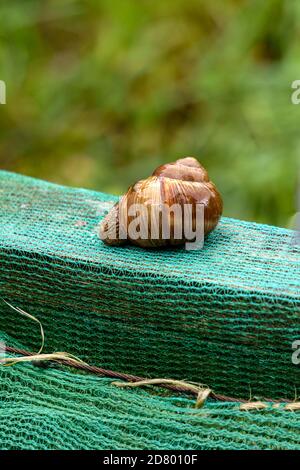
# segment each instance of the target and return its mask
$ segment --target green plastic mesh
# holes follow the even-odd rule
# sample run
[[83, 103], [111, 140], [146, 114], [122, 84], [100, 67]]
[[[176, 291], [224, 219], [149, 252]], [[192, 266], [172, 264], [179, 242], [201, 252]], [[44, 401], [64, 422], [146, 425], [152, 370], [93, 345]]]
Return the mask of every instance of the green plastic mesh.
[[[292, 399], [299, 388], [299, 367], [292, 363], [292, 341], [299, 339], [300, 313], [300, 247], [296, 232], [264, 225], [223, 218], [215, 231], [209, 235], [202, 251], [187, 251], [183, 249], [147, 251], [131, 246], [116, 248], [105, 246], [97, 235], [101, 212], [106, 202], [117, 198], [88, 190], [68, 188], [6, 172], [0, 172], [0, 296], [34, 315], [42, 322], [45, 333], [45, 352], [67, 351], [94, 365], [147, 377], [164, 377], [206, 383], [218, 393], [245, 398], [252, 396]], [[0, 448], [69, 449], [195, 449], [300, 448], [298, 414], [270, 408], [259, 412], [240, 412], [238, 404], [207, 402], [202, 410], [193, 409], [194, 400], [185, 396], [140, 390], [121, 390], [112, 385], [110, 380], [77, 373], [68, 369], [43, 369], [29, 365], [0, 367]], [[11, 346], [22, 345], [26, 350], [37, 351], [41, 341], [38, 326], [3, 303], [0, 307], [0, 328], [2, 339]]]
[[[208, 236], [203, 251], [172, 250], [144, 250], [131, 246], [116, 248], [106, 246], [98, 237], [99, 214], [105, 203], [115, 197], [87, 190], [68, 188], [7, 172], [0, 172], [0, 295], [11, 303], [28, 311], [42, 322], [46, 336], [45, 351], [67, 351], [94, 365], [146, 377], [167, 377], [206, 383], [218, 393], [247, 398], [251, 388], [252, 394], [269, 398], [293, 398], [299, 383], [299, 367], [292, 363], [292, 342], [299, 338], [300, 328], [300, 247], [296, 232], [285, 229], [236, 220], [224, 217], [215, 231]], [[40, 343], [39, 331], [35, 324], [3, 304], [1, 311], [0, 329], [19, 341], [29, 350], [38, 350]]]
[[[171, 394], [162, 389], [149, 390], [135, 389], [121, 389], [113, 385], [111, 380], [90, 375], [74, 373], [67, 369], [50, 368], [46, 369], [27, 364], [20, 364], [13, 366], [0, 368], [0, 449], [68, 450], [81, 449], [162, 450], [249, 449], [300, 449], [300, 421], [299, 414], [283, 410], [284, 404], [277, 409], [269, 407], [265, 410], [248, 412], [239, 410], [239, 403], [219, 403], [209, 400], [202, 409], [194, 409], [195, 400], [185, 395]], [[13, 340], [6, 335], [0, 335], [1, 340], [8, 343]]]

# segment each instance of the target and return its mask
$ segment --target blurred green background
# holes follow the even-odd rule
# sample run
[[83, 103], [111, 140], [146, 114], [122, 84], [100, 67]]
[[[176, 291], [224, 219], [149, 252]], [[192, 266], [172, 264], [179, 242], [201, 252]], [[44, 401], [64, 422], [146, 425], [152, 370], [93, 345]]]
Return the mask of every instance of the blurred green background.
[[295, 0], [219, 0], [51, 0], [8, 0], [0, 2], [0, 78], [7, 84], [7, 104], [0, 107], [0, 167], [64, 184], [85, 187], [118, 194], [123, 193], [131, 183], [148, 176], [156, 166], [186, 155], [196, 156], [204, 164], [223, 195], [225, 206], [224, 215], [289, 227], [296, 208], [297, 163], [300, 146], [299, 107], [291, 103], [291, 83], [300, 77], [300, 1]]

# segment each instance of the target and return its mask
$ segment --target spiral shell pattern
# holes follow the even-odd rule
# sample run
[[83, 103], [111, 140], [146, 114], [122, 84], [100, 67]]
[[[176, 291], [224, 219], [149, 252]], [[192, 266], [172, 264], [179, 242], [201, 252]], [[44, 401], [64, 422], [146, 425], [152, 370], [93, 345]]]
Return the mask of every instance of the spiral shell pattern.
[[[183, 222], [180, 215], [170, 213], [168, 220], [170, 236], [166, 239], [162, 236], [161, 218], [153, 209], [165, 206], [171, 208], [175, 205], [184, 209], [188, 204], [191, 209], [192, 224], [194, 227], [195, 209], [197, 204], [202, 204], [204, 208], [204, 236], [216, 227], [222, 213], [223, 205], [221, 196], [216, 187], [209, 179], [208, 173], [202, 165], [193, 157], [187, 157], [158, 167], [149, 178], [139, 181], [130, 187], [127, 192], [105, 217], [100, 226], [100, 237], [107, 245], [118, 246], [130, 242], [143, 248], [157, 248], [181, 245], [187, 241], [184, 236], [175, 238], [176, 227]], [[143, 234], [147, 233], [147, 237], [134, 237], [126, 236], [129, 224], [133, 222], [134, 217], [130, 213], [130, 208], [137, 205], [142, 206], [145, 210], [139, 220], [140, 229], [143, 229]], [[153, 224], [157, 224], [156, 231], [157, 236], [154, 238], [150, 229], [153, 228]]]

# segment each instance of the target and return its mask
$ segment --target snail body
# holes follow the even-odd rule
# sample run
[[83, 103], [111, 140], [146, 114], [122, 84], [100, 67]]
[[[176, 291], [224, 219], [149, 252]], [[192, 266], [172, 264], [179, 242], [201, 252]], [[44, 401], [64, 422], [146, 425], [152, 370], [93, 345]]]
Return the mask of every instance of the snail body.
[[[186, 157], [175, 162], [159, 166], [149, 178], [139, 181], [130, 187], [127, 192], [113, 208], [103, 220], [100, 226], [100, 237], [107, 245], [118, 246], [129, 242], [144, 248], [158, 248], [181, 245], [188, 241], [182, 228], [185, 221], [184, 214], [188, 213], [190, 221], [191, 229], [196, 230], [196, 207], [202, 205], [204, 211], [202, 228], [205, 236], [216, 227], [222, 212], [222, 199], [216, 187], [209, 179], [208, 173], [202, 165], [193, 157]], [[163, 208], [169, 209], [167, 216], [164, 220], [161, 215]], [[133, 225], [136, 231], [129, 230]], [[138, 208], [137, 213], [133, 209]]]

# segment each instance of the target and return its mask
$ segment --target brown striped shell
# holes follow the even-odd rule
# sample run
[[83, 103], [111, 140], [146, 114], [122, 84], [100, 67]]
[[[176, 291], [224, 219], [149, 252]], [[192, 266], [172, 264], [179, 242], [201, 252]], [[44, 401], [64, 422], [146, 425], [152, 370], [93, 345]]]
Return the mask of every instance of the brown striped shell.
[[[156, 207], [163, 205], [171, 207], [175, 204], [182, 206], [189, 203], [193, 209], [192, 218], [194, 217], [194, 209], [198, 203], [204, 205], [204, 231], [205, 235], [215, 228], [222, 213], [222, 198], [214, 184], [209, 180], [208, 173], [200, 163], [193, 157], [186, 157], [175, 162], [159, 166], [148, 179], [139, 181], [129, 188], [127, 192], [113, 208], [103, 220], [100, 226], [100, 238], [109, 245], [117, 246], [130, 242], [144, 248], [156, 248], [180, 245], [188, 241], [184, 238], [174, 238], [175, 228], [177, 223], [176, 214], [171, 214], [168, 220], [170, 227], [170, 236], [167, 240], [162, 238], [161, 220], [157, 218], [151, 219], [151, 211]], [[130, 213], [130, 208], [135, 204], [141, 205], [146, 209], [145, 217], [140, 217], [140, 227], [144, 226], [144, 230], [148, 231], [148, 237], [132, 239], [128, 235], [126, 239], [122, 239], [121, 233], [127, 233], [128, 226], [133, 221], [133, 217]], [[158, 225], [158, 235], [155, 239], [151, 236], [149, 224], [150, 220]]]

